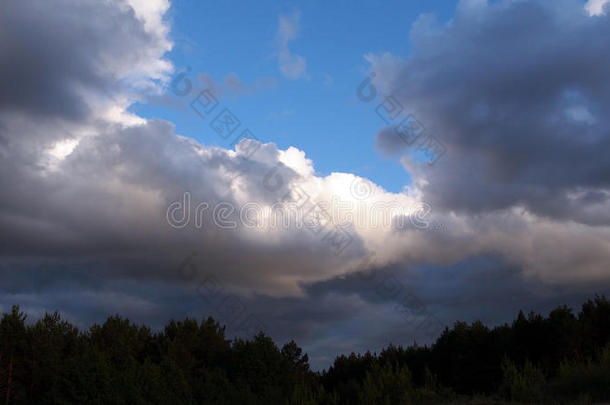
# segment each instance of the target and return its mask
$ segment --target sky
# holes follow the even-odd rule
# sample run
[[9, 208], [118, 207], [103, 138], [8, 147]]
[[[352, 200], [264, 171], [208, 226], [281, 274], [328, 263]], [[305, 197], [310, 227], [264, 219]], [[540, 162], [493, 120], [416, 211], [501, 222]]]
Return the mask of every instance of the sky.
[[[447, 21], [456, 7], [454, 1], [436, 2], [423, 1], [399, 2], [345, 2], [296, 4], [225, 2], [210, 8], [209, 4], [190, 1], [176, 1], [168, 13], [172, 23], [171, 37], [175, 44], [170, 56], [177, 73], [188, 72], [188, 77], [196, 77], [202, 74], [219, 85], [226, 81], [235, 85], [225, 96], [225, 102], [262, 141], [273, 142], [281, 148], [293, 146], [305, 151], [314, 162], [316, 171], [323, 175], [338, 171], [361, 175], [391, 191], [399, 192], [411, 181], [397, 159], [385, 158], [376, 153], [373, 137], [366, 135], [376, 132], [385, 123], [374, 111], [383, 98], [373, 105], [361, 102], [356, 95], [356, 90], [370, 69], [365, 54], [389, 52], [398, 55], [405, 55], [410, 51], [409, 28], [421, 13], [432, 13]], [[207, 130], [189, 110], [169, 110], [165, 105], [142, 103], [131, 110], [147, 118], [165, 118], [175, 124], [178, 132], [192, 137], [206, 144], [226, 146], [213, 132]], [[290, 71], [282, 70], [282, 65], [289, 66], [293, 58], [302, 58], [302, 65]]]
[[6, 1], [0, 7], [0, 194], [0, 310], [17, 304], [33, 318], [54, 310], [83, 328], [117, 313], [159, 329], [172, 318], [213, 316], [226, 325], [229, 337], [246, 337], [261, 329], [281, 344], [293, 339], [308, 353], [314, 369], [327, 368], [337, 354], [378, 350], [388, 344], [427, 344], [456, 320], [480, 320], [492, 326], [513, 320], [519, 309], [543, 312], [563, 303], [575, 307], [585, 298], [608, 293], [610, 282], [610, 25], [605, 0], [509, 0], [313, 2], [198, 2], [190, 0], [117, 0], [98, 2], [32, 0], [28, 2]]

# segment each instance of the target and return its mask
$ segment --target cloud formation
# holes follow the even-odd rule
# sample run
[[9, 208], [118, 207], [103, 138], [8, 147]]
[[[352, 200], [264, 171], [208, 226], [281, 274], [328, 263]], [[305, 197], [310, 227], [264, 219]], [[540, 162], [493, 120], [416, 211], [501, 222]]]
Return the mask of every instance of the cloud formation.
[[403, 163], [417, 178], [427, 180], [421, 190], [435, 207], [472, 213], [522, 205], [538, 215], [590, 224], [608, 224], [610, 168], [607, 156], [610, 146], [607, 117], [610, 104], [607, 74], [610, 62], [604, 47], [610, 39], [610, 25], [606, 16], [588, 17], [579, 1], [562, 1], [557, 4], [534, 1], [521, 2], [505, 1], [492, 4], [462, 1], [459, 6], [456, 17], [443, 28], [430, 16], [423, 16], [414, 24], [410, 37], [416, 51], [405, 60], [391, 60], [383, 55], [372, 59], [372, 70], [380, 72], [374, 80], [397, 98], [447, 144], [448, 153], [436, 170], [424, 173], [408, 158]]
[[202, 89], [210, 89], [216, 97], [221, 98], [225, 96], [232, 98], [237, 98], [241, 96], [252, 96], [266, 90], [276, 88], [278, 84], [278, 79], [273, 77], [263, 77], [255, 79], [252, 83], [247, 83], [242, 80], [237, 73], [232, 72], [224, 76], [222, 80], [217, 81], [205, 72], [198, 75], [198, 80]]
[[[471, 302], [490, 302], [501, 296], [511, 303], [494, 313], [485, 313], [492, 320], [515, 309], [506, 293], [533, 305], [559, 294], [571, 296], [608, 285], [610, 256], [608, 77], [610, 32], [607, 15], [590, 16], [579, 1], [537, 2], [460, 2], [455, 18], [444, 26], [429, 15], [421, 16], [410, 31], [415, 52], [405, 59], [388, 54], [366, 56], [376, 74], [374, 85], [395, 97], [447, 145], [447, 154], [430, 169], [408, 155], [402, 161], [414, 180], [402, 193], [391, 193], [364, 178], [345, 172], [319, 176], [305, 151], [245, 140], [231, 148], [209, 147], [176, 133], [171, 122], [138, 118], [127, 107], [167, 86], [173, 66], [164, 56], [170, 48], [167, 1], [119, 1], [94, 4], [66, 0], [61, 2], [9, 2], [0, 18], [0, 71], [5, 79], [0, 86], [0, 230], [8, 237], [0, 247], [2, 279], [7, 281], [0, 304], [6, 306], [18, 299], [31, 313], [60, 307], [73, 319], [98, 319], [110, 312], [121, 312], [156, 325], [173, 316], [203, 316], [208, 310], [194, 288], [201, 280], [185, 280], [178, 271], [181, 261], [195, 251], [194, 264], [205, 274], [215, 275], [257, 313], [263, 313], [275, 336], [289, 337], [296, 330], [324, 364], [324, 356], [386, 342], [389, 335], [396, 343], [413, 331], [395, 310], [396, 303], [375, 293], [378, 286], [359, 274], [382, 269], [412, 284], [430, 308], [446, 321], [477, 312]], [[247, 226], [259, 220], [243, 207], [260, 206], [261, 212], [304, 202], [327, 213], [349, 235], [350, 243], [339, 252], [333, 238], [302, 227]], [[278, 61], [282, 75], [294, 79], [306, 76], [306, 60], [288, 49], [298, 32], [298, 15], [279, 18]], [[167, 221], [169, 207], [185, 208], [187, 191], [191, 217], [200, 206], [206, 219], [177, 227]], [[238, 95], [258, 90], [231, 74], [221, 83], [224, 91]], [[391, 127], [378, 133], [378, 148], [385, 153], [402, 145]]]
[[[7, 72], [10, 94], [19, 95], [18, 83], [31, 86], [31, 96], [7, 98], [0, 113], [3, 165], [0, 184], [3, 190], [0, 226], [11, 237], [0, 249], [6, 260], [24, 256], [35, 267], [49, 258], [65, 260], [67, 264], [86, 258], [96, 263], [95, 270], [105, 277], [126, 277], [182, 283], [175, 268], [186, 255], [197, 250], [200, 264], [222, 275], [230, 289], [244, 293], [262, 293], [275, 296], [303, 296], [303, 285], [345, 273], [373, 247], [382, 248], [384, 239], [394, 234], [390, 215], [408, 215], [421, 209], [418, 200], [404, 194], [391, 194], [372, 184], [372, 197], [366, 200], [352, 196], [351, 183], [367, 181], [346, 173], [334, 173], [325, 177], [317, 177], [312, 163], [300, 149], [279, 149], [273, 144], [255, 144], [256, 153], [250, 154], [248, 141], [237, 145], [234, 150], [203, 146], [194, 140], [175, 134], [172, 124], [159, 120], [144, 120], [126, 109], [141, 96], [166, 86], [173, 66], [162, 57], [170, 45], [164, 37], [169, 31], [163, 19], [167, 3], [108, 2], [82, 11], [84, 17], [94, 11], [101, 23], [81, 25], [80, 19], [67, 19], [70, 1], [59, 7], [39, 4], [47, 25], [38, 20], [39, 31], [33, 31], [20, 49], [33, 49], [42, 42], [47, 52], [28, 52], [33, 69], [13, 68]], [[204, 227], [174, 228], [167, 223], [166, 212], [171, 203], [182, 201], [187, 191], [194, 204], [227, 205], [241, 208], [254, 203], [266, 208], [283, 201], [296, 184], [312, 206], [319, 202], [336, 218], [331, 202], [340, 209], [349, 229], [350, 244], [341, 258], [325, 235], [293, 227], [245, 227], [221, 229], [211, 216]], [[76, 72], [88, 72], [69, 81], [61, 64], [44, 76], [38, 67], [56, 64], [55, 48], [75, 53], [69, 66]], [[10, 8], [12, 36], [17, 37], [19, 29], [31, 15], [24, 4]], [[379, 216], [374, 230], [366, 221], [349, 223], [359, 210]], [[392, 253], [379, 250], [377, 258], [381, 264], [391, 260]], [[294, 36], [289, 18], [281, 29], [288, 39]], [[239, 79], [231, 75], [226, 87], [243, 89]], [[226, 221], [233, 222], [242, 211], [224, 212]], [[42, 85], [46, 98], [32, 96]], [[98, 44], [79, 40], [85, 37], [98, 38]], [[122, 37], [122, 32], [129, 32], [132, 43]], [[7, 58], [20, 65], [21, 58]]]
[[278, 30], [276, 35], [278, 64], [280, 71], [286, 78], [293, 79], [298, 79], [306, 76], [306, 60], [303, 56], [293, 53], [288, 44], [298, 37], [300, 26], [300, 14], [296, 12], [289, 16], [279, 16]]
[[588, 0], [585, 6], [585, 7], [589, 14], [593, 16], [598, 15], [604, 15], [605, 13], [605, 8], [607, 3], [608, 5], [609, 0]]

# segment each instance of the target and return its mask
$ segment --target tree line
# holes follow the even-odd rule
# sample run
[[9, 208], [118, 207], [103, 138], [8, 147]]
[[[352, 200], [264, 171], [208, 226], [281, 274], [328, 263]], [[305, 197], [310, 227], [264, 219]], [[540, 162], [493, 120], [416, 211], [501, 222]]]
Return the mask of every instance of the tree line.
[[470, 323], [458, 322], [444, 330], [434, 343], [428, 346], [389, 345], [379, 353], [339, 355], [328, 369], [321, 372], [311, 371], [307, 355], [293, 340], [280, 347], [267, 335], [260, 333], [248, 339], [227, 339], [224, 327], [210, 317], [201, 321], [194, 319], [172, 320], [160, 331], [155, 332], [118, 315], [109, 317], [103, 324], [81, 331], [55, 312], [33, 322], [26, 321], [26, 316], [16, 305], [0, 319], [0, 400], [7, 404], [272, 404], [300, 405], [313, 404], [345, 405], [374, 404], [401, 405], [423, 403], [582, 403], [610, 399], [610, 303], [604, 295], [584, 302], [577, 315], [567, 306], [557, 307], [547, 315], [520, 312], [512, 323], [490, 328], [479, 322]]

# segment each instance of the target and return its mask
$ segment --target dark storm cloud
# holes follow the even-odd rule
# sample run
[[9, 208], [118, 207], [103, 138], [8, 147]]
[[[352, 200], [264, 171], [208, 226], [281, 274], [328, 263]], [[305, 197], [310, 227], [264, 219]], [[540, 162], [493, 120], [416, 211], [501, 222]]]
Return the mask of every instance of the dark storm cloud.
[[375, 146], [378, 152], [384, 156], [389, 157], [402, 155], [404, 153], [408, 146], [404, 139], [399, 136], [396, 132], [395, 127], [385, 127], [379, 131], [376, 135], [375, 142]]
[[[537, 279], [524, 276], [518, 267], [506, 264], [501, 257], [487, 255], [470, 258], [447, 267], [436, 267], [428, 266], [408, 269], [401, 265], [390, 266], [378, 270], [377, 277], [372, 277], [370, 272], [335, 278], [308, 286], [308, 292], [317, 299], [309, 301], [314, 308], [325, 297], [332, 295], [336, 297], [352, 297], [350, 302], [360, 302], [359, 312], [341, 314], [350, 307], [341, 306], [341, 299], [334, 299], [339, 316], [332, 317], [333, 311], [328, 311], [326, 319], [319, 317], [313, 324], [318, 328], [330, 328], [331, 322], [348, 325], [359, 333], [362, 338], [349, 344], [362, 350], [378, 350], [390, 343], [408, 345], [416, 341], [420, 344], [430, 344], [446, 325], [450, 327], [458, 320], [473, 322], [478, 320], [493, 326], [514, 320], [519, 310], [546, 313], [559, 305], [568, 305], [577, 313], [582, 303], [593, 294], [608, 294], [610, 287], [608, 282], [586, 287], [578, 286], [551, 286]], [[412, 318], [401, 313], [401, 303], [399, 298], [385, 296], [379, 292], [383, 281], [389, 277], [398, 281], [403, 288], [408, 288], [426, 307], [428, 312], [439, 320], [441, 326], [429, 332], [418, 327]], [[328, 350], [318, 348], [318, 366], [326, 367], [323, 360], [326, 352], [332, 359], [333, 353], [340, 345], [342, 336], [335, 336], [327, 341]], [[378, 330], [377, 334], [371, 332], [369, 317], [384, 319], [384, 327]], [[307, 311], [298, 311], [293, 315], [295, 319], [303, 314], [303, 319], [311, 320]], [[305, 339], [306, 347], [313, 347], [309, 340]]]
[[[83, 138], [73, 153], [58, 164], [57, 170], [43, 175], [23, 169], [25, 165], [14, 162], [15, 170], [1, 172], [0, 179], [5, 191], [2, 198], [5, 210], [0, 218], [0, 226], [10, 238], [0, 248], [0, 252], [6, 256], [25, 255], [32, 257], [94, 257], [108, 276], [118, 274], [151, 278], [178, 279], [175, 268], [180, 261], [191, 252], [198, 252], [197, 264], [226, 275], [233, 284], [258, 288], [284, 289], [301, 277], [320, 277], [326, 273], [326, 266], [339, 261], [327, 247], [321, 237], [305, 229], [278, 229], [285, 234], [280, 243], [267, 243], [265, 231], [258, 231], [265, 237], [252, 239], [243, 226], [223, 230], [215, 223], [212, 209], [208, 210], [202, 227], [196, 227], [193, 219], [185, 229], [173, 229], [167, 221], [166, 214], [170, 203], [182, 200], [185, 192], [189, 192], [192, 200], [191, 214], [197, 204], [204, 202], [211, 207], [221, 203], [229, 205], [237, 210], [244, 205], [229, 188], [233, 175], [240, 174], [240, 191], [247, 194], [250, 200], [262, 204], [270, 204], [282, 196], [266, 190], [261, 182], [278, 161], [278, 151], [274, 145], [261, 145], [260, 159], [249, 161], [231, 156], [228, 150], [217, 148], [205, 149], [185, 138], [175, 136], [171, 125], [162, 121], [151, 120], [144, 125], [123, 128], [113, 125], [98, 128], [103, 135]], [[303, 244], [327, 251], [312, 260], [309, 252], [302, 250]], [[283, 167], [284, 181], [297, 176], [293, 170]], [[361, 249], [359, 239], [355, 235], [350, 250]], [[235, 211], [229, 220], [239, 222], [240, 211]]]
[[[429, 181], [423, 188], [426, 200], [436, 207], [470, 212], [522, 205], [541, 215], [575, 220], [587, 223], [610, 223], [610, 215], [607, 211], [609, 200], [605, 192], [610, 186], [610, 66], [610, 16], [587, 16], [581, 1], [564, 0], [551, 2], [538, 1], [462, 2], [454, 19], [443, 27], [430, 16], [422, 16], [412, 29], [411, 38], [415, 52], [388, 72], [388, 58], [372, 58], [374, 71], [386, 72], [385, 76], [377, 78], [379, 84], [428, 124], [447, 146], [448, 153], [434, 170], [423, 173], [417, 164], [405, 157], [405, 164], [413, 175], [424, 177]], [[378, 134], [378, 144], [392, 147], [400, 141], [393, 139], [391, 130]], [[591, 194], [598, 198], [591, 202]]]
[[[352, 351], [379, 350], [389, 343], [408, 345], [416, 341], [420, 344], [429, 344], [445, 326], [451, 326], [455, 320], [480, 321], [493, 325], [512, 321], [519, 310], [548, 311], [559, 304], [567, 304], [577, 310], [585, 298], [590, 297], [591, 292], [609, 293], [610, 285], [597, 285], [592, 291], [569, 287], [550, 287], [538, 281], [526, 280], [516, 268], [506, 265], [497, 257], [484, 256], [467, 260], [450, 267], [407, 269], [398, 265], [380, 269], [376, 280], [369, 274], [355, 274], [306, 285], [307, 296], [278, 298], [256, 295], [238, 297], [239, 302], [266, 326], [266, 330], [280, 345], [294, 338], [309, 353], [312, 365], [319, 369], [328, 367], [338, 353], [348, 354]], [[229, 336], [233, 336], [240, 325], [197, 291], [199, 283], [214, 274], [213, 269], [203, 268], [198, 276], [181, 284], [125, 277], [117, 279], [105, 277], [99, 271], [99, 263], [88, 261], [72, 262], [48, 260], [37, 264], [15, 261], [0, 266], [0, 276], [4, 281], [0, 296], [0, 303], [5, 309], [17, 300], [32, 317], [60, 308], [64, 316], [86, 329], [93, 322], [103, 322], [108, 315], [117, 313], [159, 329], [170, 319], [215, 317], [227, 326]], [[440, 322], [440, 326], [431, 335], [399, 311], [399, 301], [378, 294], [379, 284], [386, 276], [392, 276], [410, 288]], [[228, 281], [222, 273], [215, 276], [223, 284]], [[90, 271], [82, 272], [83, 265]]]
[[113, 76], [127, 64], [137, 62], [154, 38], [144, 30], [144, 25], [135, 16], [133, 9], [108, 2], [80, 2], [35, 0], [31, 1], [5, 1], [0, 8], [0, 53], [4, 62], [0, 65], [0, 109], [4, 111], [25, 112], [44, 117], [51, 116], [77, 120], [90, 113], [88, 101], [83, 97], [82, 90], [87, 89], [98, 92], [112, 91]]

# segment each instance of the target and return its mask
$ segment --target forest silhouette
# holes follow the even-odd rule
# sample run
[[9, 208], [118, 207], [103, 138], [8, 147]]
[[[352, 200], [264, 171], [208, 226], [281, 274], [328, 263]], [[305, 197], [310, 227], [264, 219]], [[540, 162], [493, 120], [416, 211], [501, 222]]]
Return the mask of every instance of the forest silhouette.
[[327, 370], [316, 372], [311, 370], [307, 356], [293, 340], [280, 347], [267, 335], [260, 333], [247, 340], [226, 338], [224, 327], [210, 317], [202, 321], [194, 319], [172, 320], [162, 330], [155, 332], [118, 315], [111, 316], [101, 325], [95, 324], [87, 330], [80, 331], [56, 312], [33, 322], [16, 306], [2, 316], [0, 323], [0, 400], [7, 404], [377, 404], [390, 405], [452, 403], [589, 403], [610, 399], [610, 301], [603, 295], [584, 302], [577, 315], [567, 306], [557, 307], [547, 315], [520, 312], [512, 323], [490, 328], [480, 322], [458, 322], [446, 328], [431, 346], [412, 346], [389, 345], [379, 353], [339, 355]]

